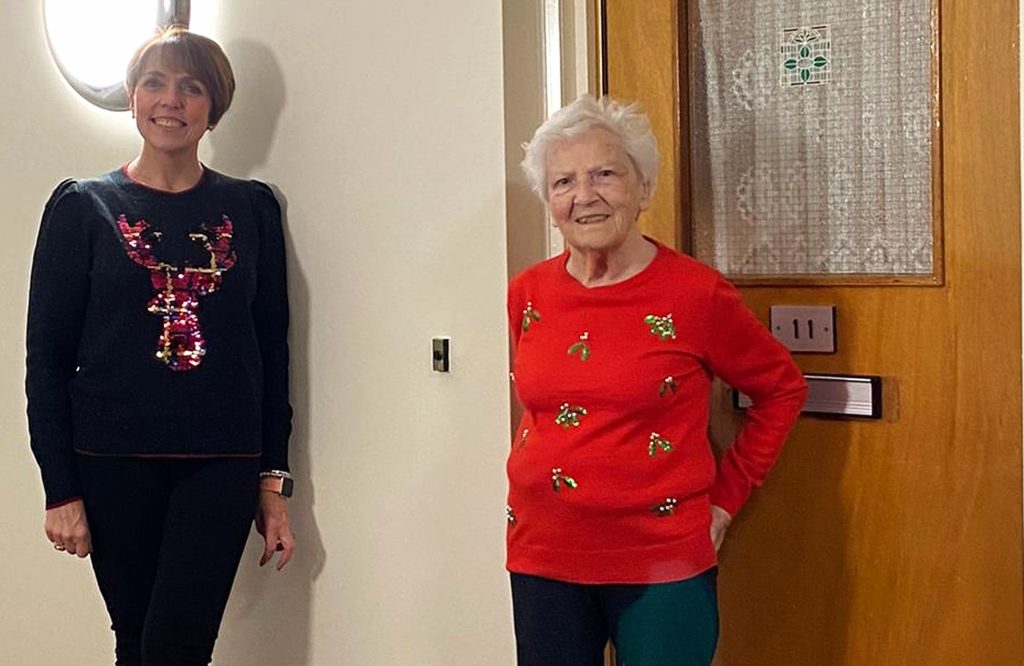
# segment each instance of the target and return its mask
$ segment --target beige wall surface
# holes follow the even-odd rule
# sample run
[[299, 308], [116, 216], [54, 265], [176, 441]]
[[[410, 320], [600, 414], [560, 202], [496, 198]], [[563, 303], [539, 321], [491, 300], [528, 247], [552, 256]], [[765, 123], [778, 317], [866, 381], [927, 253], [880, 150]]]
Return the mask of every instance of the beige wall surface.
[[[222, 0], [213, 33], [236, 65], [239, 90], [234, 107], [208, 140], [202, 156], [214, 169], [267, 181], [278, 191], [286, 212], [292, 306], [293, 392], [296, 420], [292, 459], [299, 487], [291, 504], [301, 552], [283, 574], [257, 568], [257, 539], [246, 550], [214, 660], [228, 665], [497, 665], [513, 663], [510, 611], [503, 561], [504, 456], [508, 440], [507, 336], [504, 315], [506, 264], [501, 5], [475, 0], [400, 1], [316, 0], [307, 2]], [[60, 178], [97, 174], [132, 158], [139, 144], [129, 117], [93, 108], [72, 93], [49, 60], [42, 34], [40, 2], [2, 2], [0, 16], [7, 37], [0, 42], [0, 160], [3, 236], [0, 251], [0, 444], [8, 454], [0, 470], [0, 516], [6, 548], [0, 585], [2, 662], [37, 665], [111, 663], [112, 640], [88, 564], [55, 554], [42, 534], [42, 492], [27, 442], [23, 399], [24, 319], [29, 263], [41, 206]], [[449, 376], [430, 371], [430, 338], [451, 336], [453, 361]]]

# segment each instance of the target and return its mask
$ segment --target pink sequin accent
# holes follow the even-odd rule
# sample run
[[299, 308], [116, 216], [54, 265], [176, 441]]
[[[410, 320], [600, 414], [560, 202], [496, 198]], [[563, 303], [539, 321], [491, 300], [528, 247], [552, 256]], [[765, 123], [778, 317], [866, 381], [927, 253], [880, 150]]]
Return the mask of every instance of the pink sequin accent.
[[210, 254], [209, 266], [194, 267], [190, 266], [178, 267], [161, 261], [154, 256], [152, 245], [143, 235], [150, 225], [143, 219], [131, 225], [122, 213], [116, 222], [124, 241], [127, 255], [136, 263], [150, 270], [151, 283], [157, 293], [147, 304], [148, 313], [163, 315], [163, 326], [155, 356], [174, 371], [188, 371], [198, 367], [207, 351], [207, 344], [203, 335], [198, 314], [200, 297], [215, 292], [221, 284], [223, 273], [235, 265], [236, 255], [231, 246], [233, 226], [228, 216], [222, 216], [222, 222], [217, 225], [202, 224], [201, 231], [190, 234], [190, 239], [202, 245]]

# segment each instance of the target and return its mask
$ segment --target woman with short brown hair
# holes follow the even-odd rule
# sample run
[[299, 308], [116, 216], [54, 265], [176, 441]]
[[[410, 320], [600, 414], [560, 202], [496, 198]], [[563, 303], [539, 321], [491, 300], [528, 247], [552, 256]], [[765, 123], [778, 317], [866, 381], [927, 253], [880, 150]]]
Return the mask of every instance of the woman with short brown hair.
[[198, 145], [231, 104], [235, 82], [228, 59], [215, 41], [172, 27], [140, 47], [125, 77], [133, 115], [144, 144], [138, 157], [99, 178], [62, 181], [45, 206], [33, 262], [28, 316], [26, 389], [32, 450], [40, 466], [46, 498], [45, 531], [56, 550], [80, 557], [89, 556], [116, 634], [116, 665], [208, 665], [231, 586], [254, 517], [266, 541], [261, 566], [279, 551], [278, 569], [291, 559], [296, 542], [290, 528], [286, 498], [292, 491], [287, 457], [292, 415], [288, 397], [288, 307], [281, 211], [273, 193], [264, 183], [234, 179], [205, 167], [198, 159]]

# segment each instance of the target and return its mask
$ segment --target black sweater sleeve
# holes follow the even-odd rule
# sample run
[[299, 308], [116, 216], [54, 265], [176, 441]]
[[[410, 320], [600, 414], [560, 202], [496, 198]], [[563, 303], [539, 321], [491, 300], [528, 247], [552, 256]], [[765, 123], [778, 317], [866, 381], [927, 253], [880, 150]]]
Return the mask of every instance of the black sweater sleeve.
[[288, 454], [288, 442], [291, 431], [292, 411], [289, 401], [289, 351], [287, 338], [289, 321], [289, 306], [287, 292], [286, 259], [280, 207], [271, 189], [261, 182], [253, 181], [251, 196], [255, 214], [260, 226], [260, 243], [257, 267], [257, 286], [252, 307], [252, 315], [261, 353], [264, 379], [262, 407], [262, 456], [261, 469], [289, 471]]
[[72, 443], [72, 416], [70, 383], [76, 372], [79, 341], [89, 295], [89, 274], [91, 263], [91, 246], [89, 230], [79, 205], [79, 196], [75, 182], [70, 180], [60, 183], [44, 208], [32, 264], [27, 329], [26, 388], [31, 449], [40, 467], [48, 508], [68, 502], [81, 496]]

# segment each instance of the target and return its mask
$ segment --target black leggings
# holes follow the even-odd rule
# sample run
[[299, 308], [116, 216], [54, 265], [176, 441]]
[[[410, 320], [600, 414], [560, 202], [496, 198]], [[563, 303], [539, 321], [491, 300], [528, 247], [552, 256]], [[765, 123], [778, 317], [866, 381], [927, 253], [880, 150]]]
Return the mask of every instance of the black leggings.
[[150, 459], [126, 457], [95, 457], [79, 455], [79, 467], [93, 547], [92, 565], [116, 635], [116, 666], [206, 666], [210, 661], [221, 620], [257, 505], [259, 464], [257, 459], [226, 458], [184, 459]]

